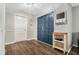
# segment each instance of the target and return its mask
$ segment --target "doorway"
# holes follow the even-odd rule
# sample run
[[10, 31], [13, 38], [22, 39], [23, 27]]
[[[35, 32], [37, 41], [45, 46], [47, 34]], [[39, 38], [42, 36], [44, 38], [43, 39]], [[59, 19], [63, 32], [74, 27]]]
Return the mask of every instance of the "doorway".
[[23, 16], [16, 15], [15, 18], [15, 42], [22, 41], [26, 40], [27, 38], [27, 18]]

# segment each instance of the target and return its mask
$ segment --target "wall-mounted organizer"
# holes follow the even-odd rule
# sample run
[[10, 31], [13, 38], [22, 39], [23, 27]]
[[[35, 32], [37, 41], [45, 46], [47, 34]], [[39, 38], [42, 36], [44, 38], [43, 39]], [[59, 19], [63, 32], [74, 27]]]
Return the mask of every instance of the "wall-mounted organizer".
[[54, 32], [53, 35], [53, 48], [56, 48], [63, 51], [65, 52], [63, 53], [67, 52], [67, 45], [66, 47], [67, 43], [66, 45], [67, 41], [67, 33], [63, 32]]
[[67, 12], [60, 12], [62, 13], [57, 13], [56, 16], [56, 24], [59, 25], [67, 24], [66, 13]]

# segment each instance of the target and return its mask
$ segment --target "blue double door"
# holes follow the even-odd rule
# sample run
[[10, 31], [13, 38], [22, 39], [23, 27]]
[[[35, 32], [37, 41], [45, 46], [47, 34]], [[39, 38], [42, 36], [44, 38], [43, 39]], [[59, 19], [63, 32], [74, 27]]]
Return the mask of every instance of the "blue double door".
[[37, 22], [38, 26], [37, 30], [38, 28], [37, 34], [38, 32], [38, 40], [39, 40], [46, 43], [51, 44], [52, 44], [52, 34], [54, 31], [54, 22], [53, 13], [50, 13], [43, 16], [39, 17], [38, 16]]

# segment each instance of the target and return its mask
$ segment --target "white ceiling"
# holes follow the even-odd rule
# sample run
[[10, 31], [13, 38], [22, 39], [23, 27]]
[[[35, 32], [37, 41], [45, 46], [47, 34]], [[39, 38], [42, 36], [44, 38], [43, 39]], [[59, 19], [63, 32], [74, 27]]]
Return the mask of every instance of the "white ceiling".
[[79, 3], [71, 3], [72, 7], [74, 7], [79, 6]]
[[[58, 7], [62, 5], [62, 3], [35, 3], [34, 6], [29, 7], [25, 7], [25, 4], [23, 3], [10, 3], [6, 4], [6, 12], [10, 12], [17, 13], [15, 12], [19, 13], [18, 12], [32, 15], [37, 16], [39, 16], [52, 11], [58, 8]], [[79, 4], [72, 4], [74, 3], [70, 4], [74, 7], [79, 5]]]

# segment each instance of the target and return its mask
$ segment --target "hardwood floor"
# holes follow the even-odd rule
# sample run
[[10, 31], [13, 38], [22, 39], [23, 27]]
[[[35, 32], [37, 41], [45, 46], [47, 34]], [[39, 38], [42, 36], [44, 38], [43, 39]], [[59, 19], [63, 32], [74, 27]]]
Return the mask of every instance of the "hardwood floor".
[[70, 52], [69, 55], [79, 55], [79, 48], [75, 47], [73, 47]]
[[[7, 44], [5, 48], [6, 52], [5, 54], [8, 55], [64, 55], [64, 53], [62, 51], [55, 49], [52, 48], [52, 46], [50, 46], [40, 42], [40, 41], [35, 40], [32, 40], [28, 41], [23, 41], [12, 44], [8, 45]], [[74, 53], [71, 53], [72, 56]], [[72, 52], [72, 51], [71, 50], [71, 52]]]

